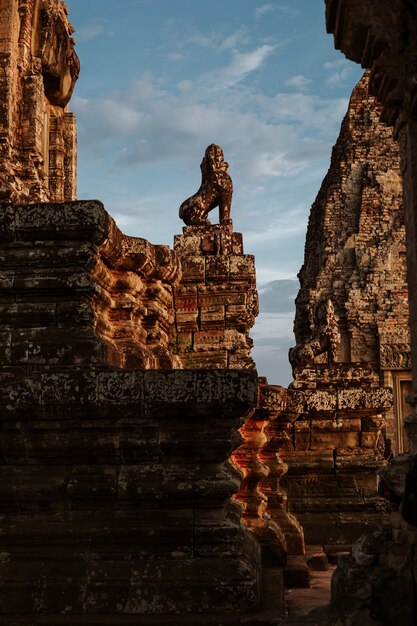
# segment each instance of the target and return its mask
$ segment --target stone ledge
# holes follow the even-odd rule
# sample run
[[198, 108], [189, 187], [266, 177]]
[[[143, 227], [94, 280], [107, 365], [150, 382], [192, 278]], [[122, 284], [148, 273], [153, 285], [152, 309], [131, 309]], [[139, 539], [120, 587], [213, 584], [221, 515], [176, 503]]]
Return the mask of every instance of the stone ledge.
[[2, 419], [23, 416], [27, 419], [37, 419], [56, 407], [60, 417], [71, 419], [85, 415], [94, 418], [91, 407], [100, 406], [101, 416], [108, 412], [114, 417], [123, 416], [127, 406], [133, 406], [144, 415], [177, 416], [180, 409], [182, 417], [197, 417], [202, 411], [205, 416], [211, 410], [218, 417], [228, 416], [234, 418], [244, 416], [256, 402], [257, 392], [257, 376], [255, 371], [233, 370], [128, 370], [93, 367], [82, 370], [71, 368], [42, 368], [42, 372], [27, 373], [19, 368], [0, 368], [0, 405], [3, 409]]

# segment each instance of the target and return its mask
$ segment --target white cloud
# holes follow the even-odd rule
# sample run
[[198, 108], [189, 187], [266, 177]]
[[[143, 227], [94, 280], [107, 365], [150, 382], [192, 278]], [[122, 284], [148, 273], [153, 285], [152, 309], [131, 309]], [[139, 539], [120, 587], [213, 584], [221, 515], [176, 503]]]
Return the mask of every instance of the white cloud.
[[74, 97], [73, 102], [73, 107], [79, 118], [79, 128], [80, 134], [87, 133], [93, 139], [99, 142], [111, 139], [117, 137], [121, 137], [140, 131], [141, 126], [146, 119], [146, 115], [135, 109], [132, 105], [117, 98], [110, 96], [100, 100], [89, 100], [84, 98]]
[[259, 20], [269, 13], [275, 12], [279, 12], [284, 15], [291, 18], [297, 18], [300, 14], [298, 9], [289, 5], [265, 4], [255, 9], [255, 19]]
[[292, 87], [301, 91], [305, 91], [308, 87], [312, 82], [312, 80], [304, 77], [303, 75], [297, 75], [290, 78], [284, 82], [284, 85], [287, 86]]
[[188, 92], [192, 89], [193, 83], [192, 81], [188, 79], [184, 79], [177, 83], [177, 88], [181, 91], [186, 92], [184, 91]]
[[101, 18], [96, 18], [94, 21], [81, 27], [77, 29], [76, 34], [76, 39], [80, 41], [89, 41], [104, 34], [108, 36], [113, 36], [114, 33], [108, 29], [109, 20]]
[[346, 59], [341, 59], [331, 62], [327, 62], [323, 64], [324, 69], [330, 73], [326, 80], [327, 84], [332, 87], [337, 87], [342, 86], [346, 84], [350, 78], [354, 69], [354, 64]]
[[195, 32], [187, 37], [180, 45], [183, 47], [191, 43], [203, 47], [222, 51], [229, 50], [234, 50], [243, 44], [248, 43], [249, 39], [247, 34], [247, 30], [245, 27], [241, 27], [228, 35], [224, 32], [213, 32], [209, 34], [199, 32]]
[[246, 29], [242, 27], [230, 35], [220, 40], [219, 47], [221, 50], [236, 49], [238, 45], [242, 45], [242, 43], [247, 43], [248, 39]]
[[307, 161], [299, 161], [288, 159], [283, 152], [276, 151], [271, 153], [260, 153], [254, 165], [253, 175], [256, 177], [269, 177], [291, 175], [299, 174], [307, 165]]
[[211, 73], [211, 78], [217, 88], [223, 88], [235, 85], [246, 77], [246, 75], [258, 69], [269, 55], [276, 49], [276, 46], [265, 44], [249, 52], [245, 52], [235, 53], [230, 64], [219, 71]]
[[167, 58], [174, 61], [179, 61], [183, 59], [185, 55], [179, 52], [172, 51], [167, 54]]
[[256, 8], [255, 13], [255, 18], [258, 19], [262, 18], [265, 15], [274, 11], [274, 7], [270, 4], [266, 4]]
[[304, 233], [306, 228], [305, 221], [306, 218], [304, 208], [302, 206], [303, 210], [294, 212], [289, 211], [280, 217], [279, 221], [275, 220], [274, 224], [269, 222], [261, 229], [247, 232], [245, 237], [247, 244], [254, 247], [257, 245], [266, 247], [271, 242], [280, 242], [287, 241], [290, 236]]
[[347, 109], [348, 101], [346, 98], [333, 98], [323, 99], [318, 96], [299, 93], [277, 93], [274, 97], [269, 99], [269, 102], [265, 102], [265, 106], [269, 108], [270, 115], [276, 120], [297, 122], [307, 127], [321, 128], [325, 131], [327, 129], [338, 127]]
[[[120, 146], [107, 158], [124, 168], [131, 169], [140, 164], [172, 161], [190, 164], [201, 161], [201, 150], [212, 141], [222, 145], [233, 168], [245, 180], [257, 181], [257, 186], [264, 183], [263, 179], [295, 175], [329, 152], [328, 140], [324, 141], [320, 136], [337, 129], [346, 110], [347, 102], [343, 99], [322, 100], [317, 96], [298, 93], [279, 93], [269, 96], [258, 96], [241, 85], [223, 86], [221, 96], [207, 86], [207, 79], [204, 75], [199, 83], [186, 79], [167, 90], [148, 73], [140, 76], [127, 91], [112, 94], [96, 99], [74, 98], [74, 107], [78, 120], [80, 140], [95, 158], [105, 153], [102, 147], [108, 140], [117, 139]], [[264, 51], [254, 57], [236, 60], [233, 71], [226, 71], [236, 79], [257, 66], [269, 51]], [[316, 137], [305, 136], [305, 128], [318, 133]]]
[[300, 11], [296, 8], [292, 6], [288, 5], [276, 5], [276, 10], [291, 18], [296, 18], [300, 16]]
[[213, 48], [217, 48], [218, 42], [218, 38], [213, 35], [209, 35], [198, 32], [188, 37], [184, 44], [192, 43], [198, 45], [202, 47]]

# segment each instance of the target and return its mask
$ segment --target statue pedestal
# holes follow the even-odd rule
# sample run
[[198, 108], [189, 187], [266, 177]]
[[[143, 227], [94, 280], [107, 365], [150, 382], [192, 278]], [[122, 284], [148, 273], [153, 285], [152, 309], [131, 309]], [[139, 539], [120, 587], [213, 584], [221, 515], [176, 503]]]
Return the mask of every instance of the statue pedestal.
[[174, 248], [180, 258], [182, 267], [182, 278], [181, 285], [175, 289], [174, 302], [176, 317], [176, 335], [174, 341], [176, 350], [186, 368], [210, 368], [255, 369], [255, 365], [249, 354], [253, 343], [248, 334], [258, 312], [258, 303], [254, 257], [243, 253], [242, 234], [233, 232], [232, 223], [230, 219], [226, 224], [203, 226], [188, 226], [183, 228], [183, 235], [175, 235]]

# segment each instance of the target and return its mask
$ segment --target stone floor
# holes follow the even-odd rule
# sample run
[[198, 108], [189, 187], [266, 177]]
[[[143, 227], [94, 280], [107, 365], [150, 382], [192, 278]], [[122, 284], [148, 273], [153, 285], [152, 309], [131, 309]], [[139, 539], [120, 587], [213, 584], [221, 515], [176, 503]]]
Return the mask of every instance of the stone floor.
[[286, 590], [285, 594], [288, 613], [288, 617], [282, 622], [280, 626], [302, 626], [305, 624], [312, 626], [323, 626], [325, 623], [327, 608], [330, 601], [330, 585], [332, 576], [336, 566], [330, 566], [327, 571], [310, 571], [310, 588], [290, 589]]

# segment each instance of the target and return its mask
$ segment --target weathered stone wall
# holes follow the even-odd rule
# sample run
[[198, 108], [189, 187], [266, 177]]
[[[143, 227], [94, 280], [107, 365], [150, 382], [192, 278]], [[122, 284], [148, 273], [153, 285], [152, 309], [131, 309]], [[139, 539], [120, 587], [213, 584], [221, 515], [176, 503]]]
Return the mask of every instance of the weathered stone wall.
[[364, 528], [376, 528], [386, 507], [378, 495], [376, 472], [391, 451], [398, 452], [402, 428], [394, 417], [402, 407], [401, 398], [394, 397], [398, 406], [392, 410], [393, 394], [384, 384], [396, 389], [395, 379], [409, 376], [410, 358], [405, 253], [405, 233], [398, 145], [393, 138], [391, 129], [379, 121], [381, 111], [374, 98], [368, 94], [368, 78], [366, 74], [354, 89], [338, 140], [333, 150], [331, 164], [310, 214], [305, 251], [305, 261], [299, 275], [300, 289], [296, 302], [295, 332], [297, 345], [290, 353], [294, 374], [293, 389], [299, 391], [299, 408], [288, 407], [288, 413], [298, 413], [289, 430], [290, 441], [282, 456], [290, 468], [282, 483], [287, 490], [291, 508], [303, 525], [308, 543], [350, 544]]
[[[199, 612], [214, 620], [218, 611], [229, 624], [240, 624], [238, 615], [260, 608], [260, 583], [274, 585], [273, 616], [282, 612], [282, 565], [286, 557], [286, 547], [277, 552], [277, 538], [285, 535], [271, 520], [276, 535], [269, 537], [269, 563], [253, 535], [240, 524], [241, 506], [230, 498], [240, 489], [241, 471], [228, 462], [233, 451], [243, 442], [238, 430], [254, 405], [258, 391], [256, 373], [215, 371], [193, 372], [159, 372], [155, 368], [182, 368], [181, 355], [176, 349], [174, 296], [181, 282], [181, 257], [166, 246], [154, 246], [145, 240], [123, 236], [100, 202], [86, 201], [59, 204], [1, 205], [0, 210], [1, 306], [0, 399], [2, 428], [0, 436], [3, 516], [3, 573], [0, 588], [0, 622], [7, 626], [52, 620], [54, 624], [98, 624], [105, 614], [108, 623], [149, 623], [150, 616], [164, 615], [171, 624]], [[226, 312], [230, 296], [242, 297], [243, 285], [254, 291], [254, 275], [223, 290], [217, 273], [217, 303]]]
[[79, 71], [79, 62], [74, 50], [74, 43], [71, 37], [73, 30], [68, 20], [65, 4], [57, 0], [0, 0], [0, 7], [0, 189], [0, 202], [29, 203], [44, 201], [61, 201], [74, 199], [76, 194], [76, 137], [75, 118], [67, 108]]
[[180, 368], [181, 364], [171, 348], [171, 339], [174, 328], [173, 290], [181, 275], [178, 257], [168, 246], [154, 246], [145, 240], [123, 235], [99, 201], [82, 201], [60, 204], [0, 205], [1, 300], [0, 305], [1, 361], [5, 364], [34, 368], [44, 365], [58, 365], [108, 364], [120, 367], [155, 368]]
[[[267, 563], [255, 538], [240, 522], [241, 506], [231, 498], [239, 490], [243, 473], [228, 460], [243, 441], [239, 429], [254, 408], [258, 391], [256, 372], [226, 370], [184, 371], [176, 347], [174, 298], [181, 281], [181, 257], [167, 246], [154, 246], [145, 240], [124, 236], [99, 201], [78, 201], [59, 204], [0, 205], [1, 302], [0, 401], [0, 503], [3, 519], [0, 551], [3, 560], [0, 590], [0, 623], [8, 626], [52, 620], [53, 624], [98, 624], [104, 615], [109, 624], [148, 623], [149, 616], [166, 615], [166, 623], [183, 623], [184, 615], [202, 613], [214, 624], [218, 612], [227, 623], [240, 624], [238, 614], [260, 609], [260, 582], [274, 585], [273, 615], [282, 612], [282, 565], [287, 553], [283, 550]], [[254, 279], [235, 281], [239, 288], [222, 290], [218, 273], [217, 304], [226, 311], [229, 294], [242, 296], [242, 284], [254, 290]]]
[[260, 550], [256, 541], [240, 523], [240, 507], [229, 498], [239, 489], [240, 475], [227, 459], [241, 440], [237, 431], [256, 398], [256, 377], [254, 373], [209, 371], [204, 372], [119, 370], [107, 367], [91, 366], [86, 367], [44, 367], [29, 375], [18, 368], [1, 367], [0, 376], [1, 433], [0, 504], [2, 523], [0, 537], [0, 625], [21, 624], [118, 624], [205, 623], [202, 616], [187, 622], [187, 614], [232, 614], [231, 623], [238, 624], [238, 614], [255, 610], [259, 606]]
[[[356, 0], [326, 0], [326, 14], [328, 31], [334, 33], [336, 48], [340, 49], [351, 59], [370, 69], [370, 92], [381, 105], [381, 119], [394, 127], [394, 133], [398, 142], [402, 176], [407, 248], [406, 254], [412, 354], [417, 354], [416, 314], [417, 316], [416, 291], [417, 244], [415, 240], [417, 160], [415, 151], [417, 132], [417, 88], [415, 79], [416, 67], [417, 16], [414, 4], [405, 0], [370, 0], [366, 3]], [[417, 359], [413, 357], [413, 393], [417, 394]], [[408, 429], [411, 435], [410, 444], [411, 451], [417, 451], [412, 431], [414, 420], [410, 418]]]
[[383, 413], [392, 406], [392, 394], [390, 390], [375, 386], [372, 382], [372, 372], [362, 367], [352, 367], [336, 364], [331, 367], [327, 365], [317, 365], [299, 373], [303, 380], [297, 380], [297, 388], [292, 390], [285, 412], [280, 419], [287, 417], [287, 442], [279, 455], [288, 466], [288, 472], [281, 481], [287, 493], [290, 508], [302, 525], [307, 543], [331, 546], [335, 544], [350, 545], [365, 529], [374, 530], [385, 519], [388, 506], [385, 500], [378, 495], [377, 471], [384, 465]]
[[354, 546], [351, 557], [343, 558], [333, 580], [330, 624], [340, 626], [361, 623], [392, 626], [400, 623], [414, 624], [417, 620], [416, 558], [415, 554], [417, 515], [416, 503], [417, 483], [416, 461], [417, 441], [417, 335], [416, 328], [417, 308], [416, 291], [417, 243], [416, 239], [417, 193], [417, 84], [415, 79], [417, 71], [417, 15], [415, 3], [407, 0], [370, 0], [363, 2], [356, 0], [326, 0], [327, 31], [334, 33], [336, 47], [351, 59], [371, 69], [370, 90], [382, 106], [382, 119], [394, 126], [395, 135], [399, 142], [403, 182], [407, 251], [407, 268], [410, 312], [411, 350], [413, 374], [413, 394], [408, 395], [414, 410], [406, 419], [409, 450], [415, 454], [397, 458], [382, 476], [396, 507], [403, 500], [399, 511], [392, 512], [390, 527], [372, 535], [365, 536]]
[[338, 140], [333, 150], [330, 168], [311, 211], [307, 235], [304, 264], [299, 274], [300, 289], [296, 302], [295, 334], [298, 346], [291, 356], [295, 366], [322, 362], [365, 363], [375, 374], [375, 382], [381, 381], [380, 370], [410, 370], [410, 359], [405, 249], [405, 234], [399, 154], [399, 149], [390, 128], [379, 121], [381, 110], [373, 97], [368, 94], [368, 78], [366, 74], [354, 89]]
[[255, 364], [249, 354], [253, 343], [249, 336], [249, 330], [253, 326], [258, 310], [254, 256], [244, 255], [242, 234], [233, 232], [231, 220], [227, 225], [192, 226], [184, 227], [182, 235], [176, 235], [174, 248], [181, 260], [182, 272], [181, 283], [175, 290], [176, 330], [175, 346], [185, 366], [192, 368], [206, 368], [255, 369]]

